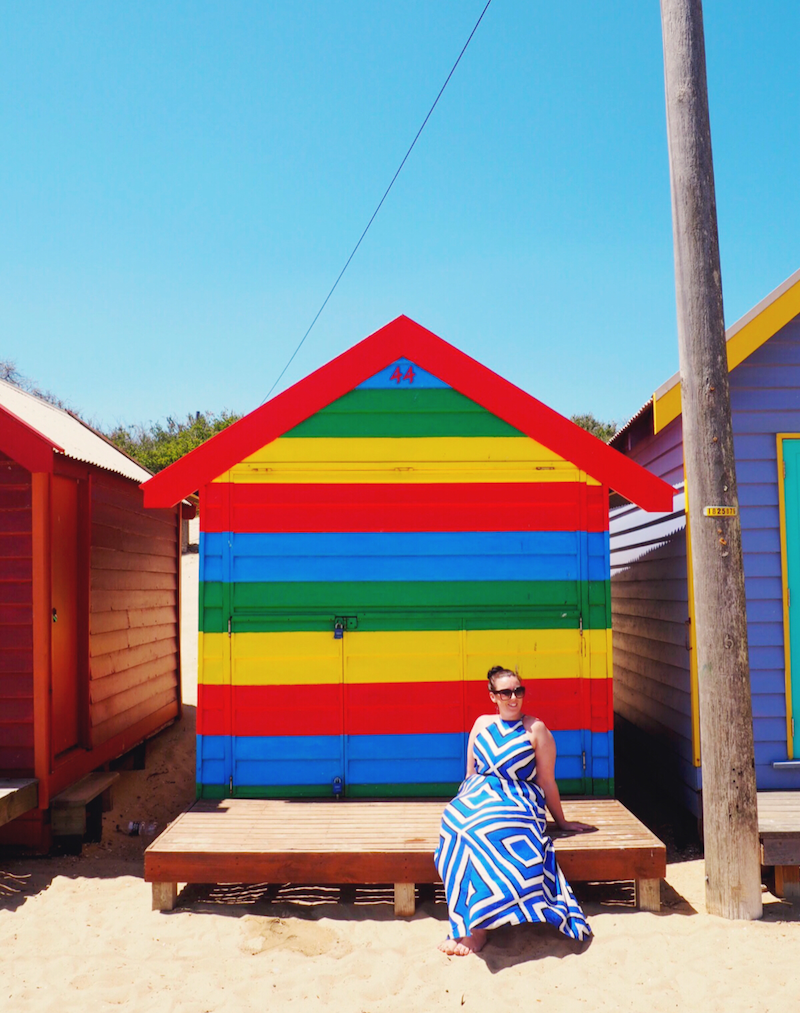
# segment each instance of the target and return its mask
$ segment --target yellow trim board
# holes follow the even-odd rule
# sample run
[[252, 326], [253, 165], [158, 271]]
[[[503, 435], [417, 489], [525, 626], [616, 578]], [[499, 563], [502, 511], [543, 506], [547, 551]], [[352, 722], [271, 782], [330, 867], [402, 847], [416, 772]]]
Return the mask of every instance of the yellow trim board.
[[[607, 679], [607, 630], [532, 630], [460, 630], [451, 631], [349, 631], [338, 641], [328, 631], [256, 633], [200, 633], [201, 684], [280, 685], [351, 683], [371, 683], [485, 680], [487, 669], [497, 662], [517, 666], [523, 680], [588, 677]], [[591, 658], [603, 656], [604, 664], [583, 665], [581, 637]], [[230, 674], [224, 668], [225, 656], [232, 660]]]
[[[726, 331], [726, 348], [729, 373], [800, 313], [800, 270], [788, 279]], [[681, 414], [680, 380], [675, 376], [674, 381], [665, 391], [663, 387], [653, 395], [653, 413], [654, 433], [658, 433]]]
[[786, 539], [786, 516], [784, 474], [784, 456], [783, 445], [785, 440], [800, 439], [800, 434], [796, 433], [776, 433], [779, 504], [779, 527], [781, 554], [782, 596], [785, 678], [786, 724], [787, 757], [794, 758], [794, 749], [792, 727], [793, 714], [792, 705], [791, 655], [789, 609], [788, 558]]
[[681, 393], [680, 382], [679, 382], [659, 398], [653, 395], [653, 419], [654, 433], [658, 433], [663, 429], [673, 420], [681, 414]]

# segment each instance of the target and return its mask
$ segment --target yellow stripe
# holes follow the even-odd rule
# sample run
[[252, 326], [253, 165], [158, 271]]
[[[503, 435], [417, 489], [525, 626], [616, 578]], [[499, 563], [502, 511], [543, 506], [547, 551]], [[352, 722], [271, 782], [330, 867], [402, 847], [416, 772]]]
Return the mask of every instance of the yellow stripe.
[[343, 483], [522, 482], [582, 481], [592, 485], [600, 484], [542, 445], [530, 439], [513, 437], [477, 438], [448, 437], [444, 438], [350, 439], [277, 439], [214, 480], [218, 482], [273, 483]]
[[[800, 313], [800, 281], [798, 281], [766, 306], [727, 340], [726, 345], [728, 368], [730, 372], [760, 347], [790, 321]], [[654, 410], [654, 432], [658, 433], [681, 413], [680, 382], [659, 398], [653, 398]]]
[[[488, 668], [499, 663], [518, 670], [524, 680], [585, 677], [608, 678], [607, 630], [576, 631], [570, 630], [480, 630], [476, 631], [349, 631], [342, 640], [335, 640], [330, 632], [235, 633], [230, 639], [225, 633], [200, 634], [201, 682], [205, 684], [227, 684], [230, 678], [236, 685], [290, 685], [346, 683], [374, 683], [485, 680]], [[586, 666], [581, 651], [582, 637], [593, 664]], [[231, 676], [227, 675], [223, 656], [231, 657]]]
[[[472, 680], [485, 680], [487, 670], [497, 663], [516, 670], [523, 680], [585, 677], [604, 678], [609, 675], [605, 659], [607, 648], [606, 630], [587, 630], [582, 633], [577, 630], [488, 630], [466, 632], [466, 678]], [[594, 660], [592, 665], [585, 665], [582, 648], [585, 644], [586, 653]]]
[[800, 434], [787, 434], [777, 434], [777, 454], [779, 497], [779, 511], [780, 523], [779, 528], [781, 551], [783, 627], [784, 635], [785, 681], [787, 757], [794, 757], [793, 730], [792, 684], [791, 667], [791, 653], [789, 611], [788, 558], [786, 539], [786, 515], [784, 473], [784, 453], [783, 440], [800, 438]]
[[444, 682], [459, 682], [463, 679], [462, 631], [354, 631], [345, 633], [345, 683]]

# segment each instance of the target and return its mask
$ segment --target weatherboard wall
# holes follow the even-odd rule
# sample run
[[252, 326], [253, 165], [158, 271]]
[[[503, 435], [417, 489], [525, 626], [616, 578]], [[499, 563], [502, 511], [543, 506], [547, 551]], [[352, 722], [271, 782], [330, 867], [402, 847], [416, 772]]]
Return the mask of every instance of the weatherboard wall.
[[0, 452], [0, 776], [32, 775], [34, 771], [33, 684], [32, 599], [32, 541], [31, 476], [29, 472]]
[[91, 574], [89, 654], [91, 743], [96, 748], [122, 735], [126, 749], [176, 717], [180, 707], [179, 666], [179, 510], [143, 511], [141, 491], [131, 482], [109, 474], [97, 473], [92, 482]]
[[[144, 510], [141, 491], [132, 480], [53, 453], [53, 472], [30, 472], [6, 455], [0, 453], [0, 777], [37, 776], [40, 806], [0, 827], [0, 842], [46, 851], [51, 842], [48, 807], [53, 796], [153, 734], [180, 714], [180, 664], [178, 641], [180, 538], [180, 508]], [[70, 545], [59, 544], [60, 523], [55, 520], [66, 487], [76, 508], [69, 526]], [[58, 636], [74, 625], [74, 636]]]
[[[800, 769], [773, 766], [789, 759], [787, 737], [787, 684], [784, 648], [784, 602], [781, 553], [782, 533], [779, 500], [778, 434], [800, 434], [800, 318], [793, 319], [730, 372], [732, 417], [742, 532], [757, 786], [761, 790], [800, 789]], [[690, 700], [689, 650], [681, 650], [679, 606], [688, 600], [688, 578], [685, 566], [685, 524], [656, 549], [648, 549], [647, 538], [655, 538], [651, 517], [633, 507], [611, 512], [612, 600], [615, 632], [614, 652], [616, 708], [621, 716], [681, 760], [672, 782], [699, 814], [700, 770], [693, 774], [687, 762], [690, 739], [685, 707]], [[661, 583], [656, 572], [669, 558], [671, 595], [676, 612], [672, 625], [653, 620], [633, 649], [623, 630], [629, 608], [625, 583], [638, 579], [644, 593], [651, 579], [650, 593], [657, 596]], [[655, 436], [651, 433], [633, 444], [627, 455], [650, 470], [676, 484], [682, 477], [681, 417]], [[637, 514], [643, 535], [642, 557], [632, 562], [618, 553]], [[654, 684], [652, 672], [670, 673], [666, 693]], [[643, 672], [633, 680], [622, 670], [638, 666]], [[696, 701], [689, 713], [698, 722]]]
[[662, 785], [699, 816], [700, 771], [695, 765], [691, 671], [691, 642], [681, 419], [676, 419], [660, 433], [637, 442], [630, 456], [679, 489], [671, 512], [660, 514], [645, 513], [631, 503], [610, 510], [614, 701], [619, 748], [636, 756], [657, 756], [653, 772]]
[[800, 788], [800, 769], [776, 768], [772, 764], [787, 760], [786, 688], [784, 654], [783, 596], [781, 573], [781, 531], [777, 453], [777, 433], [800, 433], [800, 318], [793, 319], [730, 373], [733, 430], [742, 528], [757, 785], [760, 790]]
[[609, 793], [613, 786], [607, 490], [571, 464], [408, 360], [399, 360], [216, 478], [201, 490], [198, 790], [202, 795], [329, 795], [341, 785], [344, 795], [448, 795], [464, 776], [466, 737], [476, 716], [490, 709], [485, 675], [492, 663], [518, 667], [529, 691], [529, 711], [541, 715], [554, 732], [559, 752], [556, 774], [565, 790]]

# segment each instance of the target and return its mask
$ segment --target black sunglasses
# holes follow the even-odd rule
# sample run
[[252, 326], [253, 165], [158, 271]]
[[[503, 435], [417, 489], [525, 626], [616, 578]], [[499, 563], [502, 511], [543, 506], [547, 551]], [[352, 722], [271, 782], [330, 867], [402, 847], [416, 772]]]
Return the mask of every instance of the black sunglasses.
[[526, 689], [524, 686], [519, 686], [513, 689], [507, 689], [509, 688], [494, 690], [492, 691], [494, 695], [499, 697], [504, 700], [509, 700], [513, 696], [521, 700], [525, 695]]

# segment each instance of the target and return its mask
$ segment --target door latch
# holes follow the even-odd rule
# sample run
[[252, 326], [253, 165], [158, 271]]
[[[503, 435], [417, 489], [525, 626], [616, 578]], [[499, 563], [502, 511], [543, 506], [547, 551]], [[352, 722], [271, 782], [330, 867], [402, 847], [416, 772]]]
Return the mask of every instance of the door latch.
[[350, 631], [354, 630], [358, 628], [358, 616], [336, 616], [334, 619], [334, 639], [342, 639], [345, 630]]

